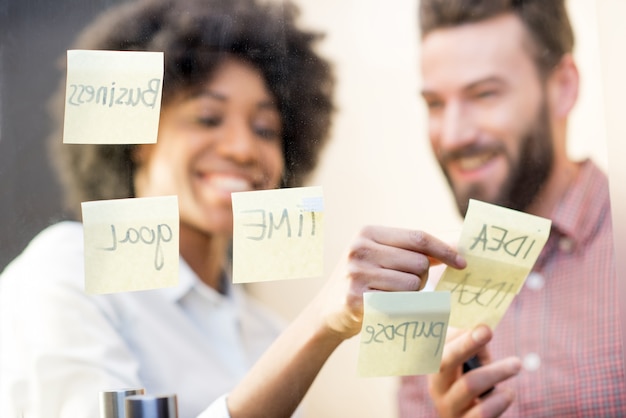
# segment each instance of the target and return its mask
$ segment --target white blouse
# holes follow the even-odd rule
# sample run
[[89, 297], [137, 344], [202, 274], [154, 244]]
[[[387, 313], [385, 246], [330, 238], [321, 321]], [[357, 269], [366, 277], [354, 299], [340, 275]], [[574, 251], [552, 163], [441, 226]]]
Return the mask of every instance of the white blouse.
[[228, 417], [225, 400], [227, 394], [278, 335], [283, 326], [281, 321], [250, 298], [241, 287], [229, 283], [226, 297], [203, 284], [184, 261], [180, 259], [180, 284], [174, 288], [96, 295], [84, 293], [83, 231], [81, 223], [61, 222], [42, 231], [0, 276], [0, 416], [32, 418], [97, 418], [99, 414], [99, 392], [108, 390], [141, 387], [151, 394], [177, 394], [180, 418], [200, 416], [204, 418]]

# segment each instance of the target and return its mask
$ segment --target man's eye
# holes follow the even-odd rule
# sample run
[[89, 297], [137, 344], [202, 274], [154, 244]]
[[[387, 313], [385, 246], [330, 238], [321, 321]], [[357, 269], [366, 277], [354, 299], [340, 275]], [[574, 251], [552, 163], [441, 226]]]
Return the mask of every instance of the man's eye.
[[443, 106], [443, 102], [438, 100], [428, 100], [427, 102], [426, 100], [426, 105], [429, 110], [435, 110], [439, 109]]
[[484, 90], [486, 91], [481, 91], [476, 94], [476, 97], [481, 99], [488, 98], [492, 97], [496, 95], [496, 92], [493, 90]]

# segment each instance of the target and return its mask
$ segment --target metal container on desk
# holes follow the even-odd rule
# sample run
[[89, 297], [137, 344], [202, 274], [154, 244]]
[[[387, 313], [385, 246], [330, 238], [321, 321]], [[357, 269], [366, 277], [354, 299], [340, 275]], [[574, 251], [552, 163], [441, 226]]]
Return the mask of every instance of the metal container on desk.
[[125, 398], [129, 396], [138, 395], [143, 395], [146, 391], [142, 388], [124, 388], [113, 390], [100, 392], [100, 418], [126, 418], [125, 409]]
[[177, 398], [175, 394], [168, 395], [134, 395], [125, 398], [125, 408], [126, 418], [178, 418]]

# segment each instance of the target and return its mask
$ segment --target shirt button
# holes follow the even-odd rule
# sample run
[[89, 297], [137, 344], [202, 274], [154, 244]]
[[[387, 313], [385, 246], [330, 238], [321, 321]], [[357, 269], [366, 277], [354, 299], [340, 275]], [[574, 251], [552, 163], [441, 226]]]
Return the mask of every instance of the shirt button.
[[535, 272], [531, 272], [527, 278], [526, 281], [526, 286], [530, 289], [535, 290], [539, 290], [543, 288], [545, 283], [545, 280], [543, 276], [539, 273]]
[[570, 238], [564, 237], [559, 240], [559, 241], [558, 245], [560, 250], [565, 253], [568, 254], [572, 252], [574, 248], [574, 243]]
[[534, 371], [538, 370], [541, 364], [541, 360], [540, 356], [536, 353], [530, 353], [525, 356], [524, 357], [522, 363], [525, 370], [530, 371]]

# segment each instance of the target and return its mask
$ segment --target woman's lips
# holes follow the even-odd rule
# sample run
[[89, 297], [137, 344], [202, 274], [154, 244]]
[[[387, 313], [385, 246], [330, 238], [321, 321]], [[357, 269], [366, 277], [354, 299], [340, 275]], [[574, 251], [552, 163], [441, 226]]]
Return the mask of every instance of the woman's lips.
[[253, 182], [247, 177], [238, 175], [217, 173], [197, 173], [196, 177], [199, 181], [201, 188], [207, 193], [220, 196], [224, 199], [230, 201], [231, 193], [238, 192], [250, 191], [255, 189]]
[[208, 181], [212, 187], [219, 189], [225, 192], [237, 192], [248, 191], [253, 190], [252, 182], [245, 178], [236, 176], [224, 175], [212, 175], [208, 177]]

